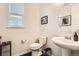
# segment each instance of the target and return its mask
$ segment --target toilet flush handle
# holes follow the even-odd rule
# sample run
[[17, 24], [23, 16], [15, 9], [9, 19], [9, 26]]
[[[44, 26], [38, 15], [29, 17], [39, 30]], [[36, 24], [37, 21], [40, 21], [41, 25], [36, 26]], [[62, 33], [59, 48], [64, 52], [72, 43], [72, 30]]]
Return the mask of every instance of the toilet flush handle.
[[21, 40], [21, 44], [23, 44], [28, 40]]

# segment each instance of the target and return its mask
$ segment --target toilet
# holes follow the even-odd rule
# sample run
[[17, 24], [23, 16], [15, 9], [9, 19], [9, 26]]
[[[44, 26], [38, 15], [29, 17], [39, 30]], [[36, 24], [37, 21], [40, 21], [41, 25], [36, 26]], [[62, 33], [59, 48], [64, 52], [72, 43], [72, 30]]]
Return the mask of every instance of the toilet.
[[32, 56], [38, 56], [42, 55], [42, 51], [47, 42], [47, 37], [43, 36], [41, 36], [38, 38], [39, 42], [39, 43], [36, 42], [30, 45], [30, 49], [32, 50]]

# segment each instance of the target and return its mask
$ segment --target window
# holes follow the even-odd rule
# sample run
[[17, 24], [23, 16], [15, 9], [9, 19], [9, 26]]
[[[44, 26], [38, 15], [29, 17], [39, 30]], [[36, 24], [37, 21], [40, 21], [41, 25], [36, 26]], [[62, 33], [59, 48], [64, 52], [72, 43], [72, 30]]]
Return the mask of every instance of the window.
[[9, 14], [8, 27], [23, 27], [23, 21], [24, 9], [24, 4], [22, 3], [10, 3], [9, 6]]

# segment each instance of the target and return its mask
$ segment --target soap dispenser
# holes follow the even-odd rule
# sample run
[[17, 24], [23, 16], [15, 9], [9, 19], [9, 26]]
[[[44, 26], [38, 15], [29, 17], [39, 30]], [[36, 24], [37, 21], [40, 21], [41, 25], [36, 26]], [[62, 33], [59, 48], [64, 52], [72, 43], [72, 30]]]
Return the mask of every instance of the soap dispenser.
[[78, 36], [76, 32], [75, 31], [74, 37], [74, 41], [78, 41]]

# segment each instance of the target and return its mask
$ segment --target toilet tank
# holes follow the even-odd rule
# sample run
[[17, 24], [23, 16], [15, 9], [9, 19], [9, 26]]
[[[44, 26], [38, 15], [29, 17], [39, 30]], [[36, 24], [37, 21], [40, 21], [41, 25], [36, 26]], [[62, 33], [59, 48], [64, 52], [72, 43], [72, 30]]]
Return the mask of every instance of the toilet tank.
[[45, 36], [40, 36], [39, 39], [39, 43], [43, 45], [46, 44], [47, 40], [47, 37]]

